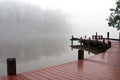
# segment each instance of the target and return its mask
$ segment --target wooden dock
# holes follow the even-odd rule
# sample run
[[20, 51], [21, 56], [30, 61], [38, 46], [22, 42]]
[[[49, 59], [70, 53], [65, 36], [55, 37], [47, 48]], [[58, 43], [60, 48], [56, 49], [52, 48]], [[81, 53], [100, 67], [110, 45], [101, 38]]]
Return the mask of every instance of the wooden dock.
[[107, 50], [106, 51], [91, 57], [83, 60], [80, 60], [67, 63], [55, 66], [46, 68], [44, 69], [40, 69], [32, 71], [19, 74], [18, 74], [14, 76], [4, 76], [0, 77], [0, 80], [120, 80], [120, 43], [119, 41], [115, 41], [111, 40], [111, 47]]

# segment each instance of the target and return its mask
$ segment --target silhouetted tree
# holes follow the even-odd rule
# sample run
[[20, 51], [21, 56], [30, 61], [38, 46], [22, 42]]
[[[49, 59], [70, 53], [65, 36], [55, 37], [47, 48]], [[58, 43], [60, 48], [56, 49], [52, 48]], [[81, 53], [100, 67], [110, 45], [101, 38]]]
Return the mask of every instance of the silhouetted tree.
[[113, 8], [110, 9], [111, 13], [108, 19], [107, 18], [108, 22], [109, 20], [108, 25], [113, 27], [116, 28], [118, 29], [116, 30], [120, 30], [120, 0], [116, 0], [116, 8], [115, 9]]

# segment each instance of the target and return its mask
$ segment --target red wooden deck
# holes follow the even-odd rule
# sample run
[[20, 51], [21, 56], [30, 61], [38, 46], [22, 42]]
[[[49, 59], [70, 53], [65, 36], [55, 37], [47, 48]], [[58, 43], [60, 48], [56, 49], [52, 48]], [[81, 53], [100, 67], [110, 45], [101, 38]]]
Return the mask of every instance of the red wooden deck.
[[28, 72], [23, 73], [13, 76], [6, 76], [0, 77], [0, 80], [120, 80], [120, 42], [116, 41], [112, 41], [112, 45], [111, 48], [109, 48], [106, 52], [98, 54], [98, 55], [82, 60], [71, 62], [64, 64], [51, 67], [46, 68], [44, 69], [36, 70]]

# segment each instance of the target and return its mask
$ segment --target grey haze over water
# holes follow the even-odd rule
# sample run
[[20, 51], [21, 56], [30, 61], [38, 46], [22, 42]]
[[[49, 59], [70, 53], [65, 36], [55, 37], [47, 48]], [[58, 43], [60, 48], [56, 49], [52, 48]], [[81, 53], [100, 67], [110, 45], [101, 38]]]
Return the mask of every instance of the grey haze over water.
[[[1, 58], [5, 58], [10, 56], [10, 57], [18, 55], [19, 55], [20, 58], [20, 54], [22, 55], [26, 53], [26, 55], [30, 54], [34, 54], [30, 56], [33, 57], [38, 55], [33, 55], [38, 53], [41, 51], [48, 51], [45, 49], [49, 47], [48, 46], [51, 48], [55, 49], [50, 51], [53, 51], [52, 53], [57, 53], [55, 52], [54, 51], [59, 51], [57, 48], [61, 47], [64, 48], [63, 38], [62, 40], [62, 38], [66, 36], [66, 34], [70, 33], [70, 29], [67, 27], [70, 26], [68, 22], [67, 16], [62, 13], [63, 12], [47, 9], [48, 10], [44, 10], [36, 6], [32, 6], [32, 5], [20, 2], [14, 1], [2, 1], [4, 2], [0, 2], [0, 40], [0, 54], [5, 56], [1, 56]], [[41, 54], [46, 55], [44, 52], [41, 52]], [[54, 47], [54, 45], [58, 46], [59, 47]], [[21, 58], [25, 57], [27, 56], [24, 56]], [[45, 48], [43, 49], [42, 49], [43, 47]], [[62, 44], [63, 46], [61, 46]], [[43, 46], [47, 46], [45, 47]], [[49, 56], [49, 53], [48, 54]]]
[[20, 41], [24, 39], [24, 42], [27, 38], [29, 40], [39, 38], [41, 36], [58, 35], [62, 35], [66, 33], [70, 32], [68, 27], [69, 25], [68, 25], [67, 16], [61, 13], [63, 12], [48, 9], [44, 10], [36, 6], [32, 6], [32, 5], [17, 1], [2, 1], [4, 2], [0, 2], [0, 34], [0, 41], [4, 41], [9, 40], [6, 42], [12, 41], [14, 42], [20, 40]]
[[[61, 57], [62, 54], [64, 54], [64, 58], [69, 49], [69, 37], [66, 37], [71, 33], [70, 25], [68, 16], [64, 14], [60, 11], [59, 10], [43, 9], [39, 7], [28, 3], [17, 1], [0, 1], [0, 75], [6, 75], [7, 71], [6, 73], [6, 59], [8, 58], [15, 57], [17, 62], [17, 71], [18, 73], [26, 71], [35, 70], [33, 69], [43, 68], [51, 65], [59, 64], [65, 62], [67, 62], [67, 59], [71, 60], [69, 59], [71, 58], [62, 59]], [[59, 58], [60, 58], [63, 60], [61, 61]], [[57, 60], [56, 58], [57, 56]]]

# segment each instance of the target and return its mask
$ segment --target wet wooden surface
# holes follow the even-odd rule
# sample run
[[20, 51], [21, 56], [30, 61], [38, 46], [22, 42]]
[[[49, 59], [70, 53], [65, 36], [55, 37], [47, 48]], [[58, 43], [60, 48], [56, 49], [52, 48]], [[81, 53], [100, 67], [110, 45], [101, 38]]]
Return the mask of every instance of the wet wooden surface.
[[112, 45], [111, 48], [110, 48], [105, 52], [99, 54], [95, 56], [82, 60], [71, 62], [64, 64], [51, 67], [50, 67], [44, 69], [40, 69], [32, 71], [19, 74], [15, 76], [6, 76], [0, 77], [0, 80], [120, 80], [120, 42], [118, 41], [112, 41]]

